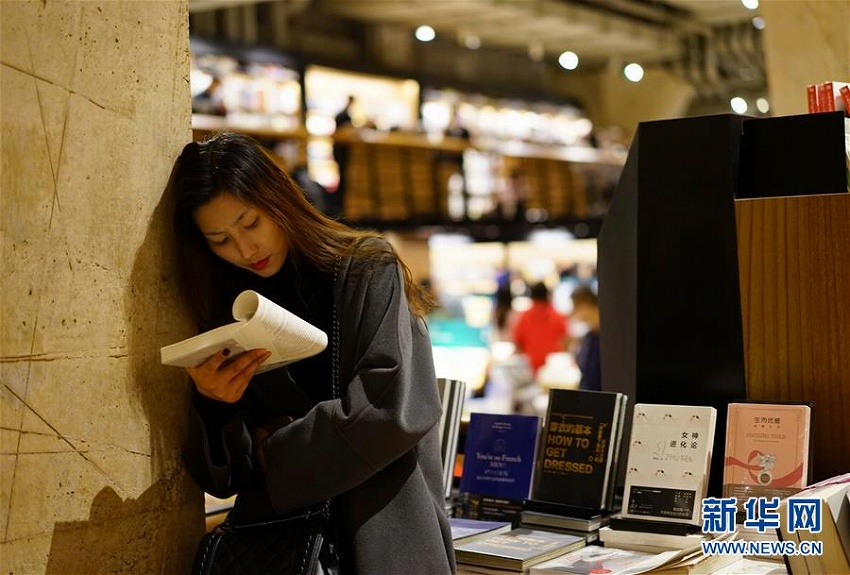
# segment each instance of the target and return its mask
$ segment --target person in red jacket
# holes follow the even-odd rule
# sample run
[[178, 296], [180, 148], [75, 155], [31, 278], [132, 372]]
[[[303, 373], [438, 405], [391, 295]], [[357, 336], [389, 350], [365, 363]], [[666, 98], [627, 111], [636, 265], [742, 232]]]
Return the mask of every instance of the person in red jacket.
[[534, 372], [544, 365], [547, 355], [550, 353], [564, 350], [568, 331], [568, 318], [555, 310], [550, 301], [550, 293], [545, 284], [541, 282], [532, 286], [530, 295], [532, 300], [532, 306], [521, 315], [514, 326], [513, 339], [518, 351], [526, 355]]

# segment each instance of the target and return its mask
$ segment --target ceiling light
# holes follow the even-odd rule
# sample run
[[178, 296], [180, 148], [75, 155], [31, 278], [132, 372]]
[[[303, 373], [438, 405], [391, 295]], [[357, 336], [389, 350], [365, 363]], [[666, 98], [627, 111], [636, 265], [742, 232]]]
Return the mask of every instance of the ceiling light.
[[640, 82], [644, 75], [644, 70], [640, 64], [634, 63], [630, 63], [624, 67], [623, 72], [627, 79], [633, 82]]
[[759, 111], [764, 114], [768, 113], [770, 109], [769, 101], [765, 97], [761, 97], [757, 99], [756, 106]]
[[743, 114], [747, 112], [748, 108], [747, 101], [740, 97], [734, 97], [730, 100], [730, 104], [733, 111], [739, 114]]
[[763, 30], [765, 26], [765, 22], [764, 18], [760, 16], [756, 16], [751, 21], [754, 28], [758, 30]]
[[759, 4], [759, 0], [741, 0], [741, 2], [745, 8], [752, 10], [756, 10], [758, 8]]
[[576, 69], [579, 63], [579, 57], [574, 52], [570, 51], [564, 51], [559, 57], [559, 63], [564, 69], [568, 70], [572, 70]]
[[435, 30], [431, 27], [426, 25], [422, 25], [417, 28], [415, 32], [415, 36], [417, 40], [424, 42], [429, 42], [435, 39], [436, 35]]

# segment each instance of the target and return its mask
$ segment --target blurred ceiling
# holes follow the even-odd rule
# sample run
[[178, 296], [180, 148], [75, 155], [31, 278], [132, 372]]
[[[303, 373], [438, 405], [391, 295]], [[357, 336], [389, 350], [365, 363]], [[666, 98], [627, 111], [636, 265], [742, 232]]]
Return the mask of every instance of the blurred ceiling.
[[463, 44], [472, 35], [483, 45], [518, 50], [542, 50], [547, 54], [558, 54], [569, 49], [588, 61], [618, 57], [649, 62], [671, 59], [678, 53], [680, 36], [695, 33], [710, 34], [713, 26], [752, 20], [753, 14], [738, 0], [681, 0], [662, 2], [638, 0], [337, 0], [322, 2], [324, 11], [359, 21], [389, 23], [414, 28], [422, 24], [430, 25], [439, 34], [454, 36]]
[[[452, 39], [461, 47], [475, 47], [526, 52], [531, 59], [555, 58], [565, 50], [576, 52], [583, 66], [599, 66], [634, 61], [644, 64], [662, 64], [689, 80], [704, 97], [720, 96], [732, 91], [762, 89], [766, 84], [759, 32], [752, 23], [758, 12], [745, 7], [740, 0], [280, 0], [289, 3], [291, 13], [310, 9], [311, 13], [340, 18], [362, 24], [402, 27], [411, 31], [422, 24], [432, 26], [438, 37]], [[189, 0], [190, 11], [194, 12], [257, 3], [253, 0]]]

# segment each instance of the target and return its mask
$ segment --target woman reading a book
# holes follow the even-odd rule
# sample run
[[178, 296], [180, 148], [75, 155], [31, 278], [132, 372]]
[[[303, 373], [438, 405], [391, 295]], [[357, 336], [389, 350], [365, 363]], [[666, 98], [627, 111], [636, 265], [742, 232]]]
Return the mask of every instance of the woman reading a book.
[[[443, 574], [455, 572], [450, 533], [444, 510], [438, 424], [441, 412], [429, 338], [423, 318], [430, 304], [390, 245], [374, 233], [356, 231], [318, 212], [260, 144], [245, 136], [224, 133], [205, 141], [186, 145], [173, 168], [166, 192], [173, 209], [173, 226], [181, 295], [203, 331], [233, 321], [227, 314], [236, 295], [246, 289], [254, 290], [328, 333], [329, 346], [319, 354], [257, 375], [256, 371], [270, 352], [258, 348], [236, 355], [224, 349], [188, 371], [195, 385], [184, 459], [193, 478], [207, 492], [220, 498], [238, 494], [229, 520], [237, 524], [278, 516], [331, 499], [332, 515], [321, 560], [324, 568], [337, 561], [340, 574]], [[338, 365], [338, 398], [334, 389], [333, 365]]]

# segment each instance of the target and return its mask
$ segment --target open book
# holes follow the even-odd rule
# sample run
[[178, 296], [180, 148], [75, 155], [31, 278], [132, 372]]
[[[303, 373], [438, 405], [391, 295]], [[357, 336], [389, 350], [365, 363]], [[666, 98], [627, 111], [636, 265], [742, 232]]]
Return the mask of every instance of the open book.
[[319, 353], [327, 347], [328, 339], [324, 332], [254, 291], [246, 290], [239, 294], [232, 305], [232, 314], [236, 322], [222, 326], [176, 343], [161, 348], [161, 364], [182, 367], [195, 367], [220, 350], [228, 348], [234, 356], [250, 349], [263, 348], [273, 353], [260, 367], [257, 374]]

